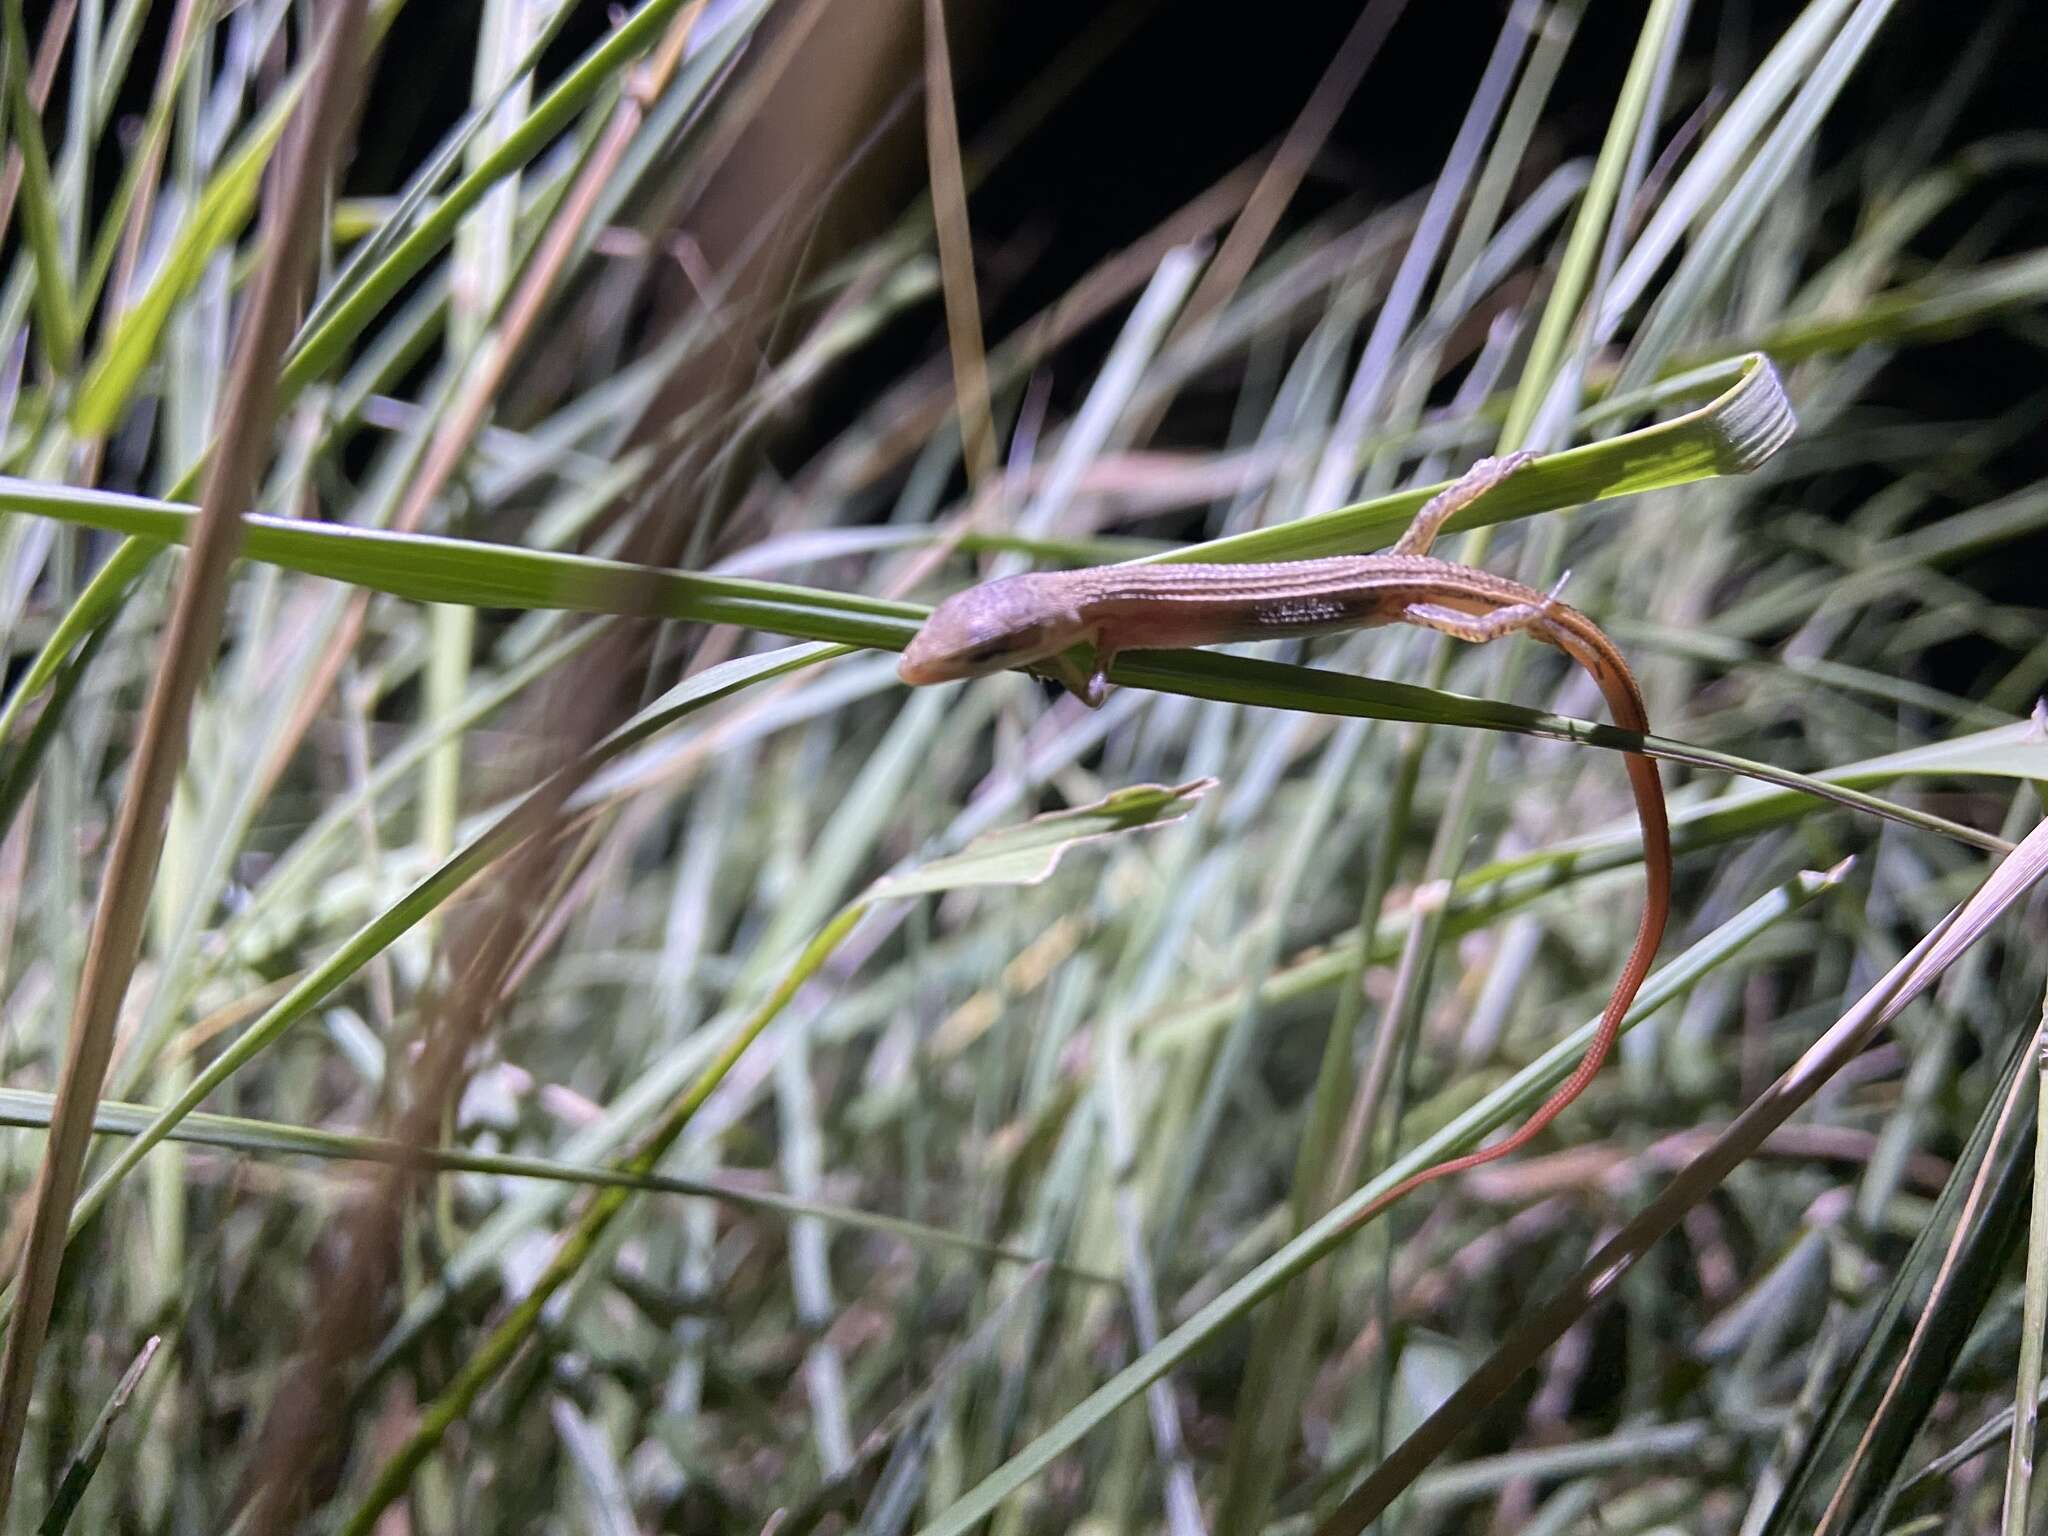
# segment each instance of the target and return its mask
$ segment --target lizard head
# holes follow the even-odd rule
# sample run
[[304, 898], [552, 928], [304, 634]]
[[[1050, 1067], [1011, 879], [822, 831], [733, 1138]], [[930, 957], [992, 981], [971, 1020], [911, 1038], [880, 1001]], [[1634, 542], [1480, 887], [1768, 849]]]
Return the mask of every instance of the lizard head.
[[1045, 574], [1029, 573], [1000, 579], [957, 593], [940, 603], [905, 649], [899, 664], [899, 677], [908, 684], [921, 685], [978, 677], [1052, 657], [1089, 638], [1088, 629], [1071, 602]]

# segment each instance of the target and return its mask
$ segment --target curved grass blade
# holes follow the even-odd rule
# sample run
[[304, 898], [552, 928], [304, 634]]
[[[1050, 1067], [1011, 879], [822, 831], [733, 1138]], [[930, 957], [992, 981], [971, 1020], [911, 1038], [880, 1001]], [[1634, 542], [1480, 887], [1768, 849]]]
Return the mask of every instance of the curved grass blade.
[[[800, 629], [805, 637], [884, 645], [910, 632], [927, 608], [776, 584], [645, 569], [617, 561], [250, 514], [245, 557], [422, 601], [516, 608], [566, 608], [615, 613], [631, 578], [651, 593], [643, 613], [772, 627], [779, 605], [904, 621], [822, 634]], [[1490, 525], [1569, 506], [1755, 470], [1784, 444], [1796, 423], [1770, 360], [1754, 353], [1715, 378], [1725, 391], [1699, 409], [1648, 428], [1539, 459], [1451, 522], [1453, 529]], [[1223, 561], [1309, 558], [1374, 548], [1396, 536], [1439, 485], [1412, 489], [1254, 533], [1189, 546], [1149, 559]], [[0, 508], [170, 543], [185, 543], [194, 509], [182, 503], [0, 477]]]
[[[716, 1200], [732, 1206], [790, 1218], [811, 1217], [844, 1227], [900, 1238], [914, 1244], [963, 1252], [984, 1260], [1029, 1265], [1045, 1262], [1040, 1256], [967, 1237], [926, 1224], [833, 1203], [799, 1199], [729, 1179], [632, 1172], [540, 1157], [472, 1152], [450, 1147], [422, 1147], [389, 1138], [346, 1134], [286, 1123], [195, 1111], [161, 1139], [245, 1153], [417, 1167], [435, 1171], [626, 1189]], [[157, 1112], [153, 1106], [104, 1098], [97, 1108], [94, 1127], [98, 1135], [135, 1137], [149, 1130]], [[28, 1129], [47, 1128], [53, 1096], [45, 1092], [0, 1088], [0, 1124]], [[1054, 1272], [1093, 1284], [1115, 1285], [1118, 1277], [1051, 1260]]]
[[[928, 609], [909, 604], [779, 584], [706, 576], [597, 558], [415, 534], [411, 535], [250, 514], [243, 557], [417, 601], [524, 610], [560, 610], [731, 623], [829, 641], [900, 649]], [[27, 512], [165, 543], [187, 543], [193, 515], [190, 506], [137, 496], [44, 485], [0, 476], [0, 511]]]
[[[1499, 524], [1536, 513], [1758, 469], [1789, 441], [1797, 422], [1775, 367], [1764, 353], [1749, 353], [1689, 381], [1692, 387], [1719, 389], [1717, 396], [1695, 410], [1637, 431], [1543, 456], [1449, 520], [1443, 533]], [[1315, 514], [1281, 525], [1190, 546], [1143, 562], [1290, 560], [1369, 550], [1390, 543], [1404, 531], [1421, 505], [1450, 482], [1405, 490], [1357, 505]]]

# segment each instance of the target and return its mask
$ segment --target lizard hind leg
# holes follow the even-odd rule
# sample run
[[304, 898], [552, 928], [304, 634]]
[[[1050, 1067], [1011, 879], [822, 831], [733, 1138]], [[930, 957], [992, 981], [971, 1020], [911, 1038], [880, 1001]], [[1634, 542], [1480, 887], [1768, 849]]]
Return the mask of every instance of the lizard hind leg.
[[1439, 631], [1467, 643], [1482, 644], [1516, 633], [1545, 630], [1556, 616], [1560, 595], [1571, 573], [1567, 570], [1540, 602], [1509, 603], [1480, 616], [1443, 605], [1414, 602], [1402, 610], [1398, 620]]
[[1552, 617], [1552, 604], [1547, 601], [1540, 603], [1522, 603], [1505, 605], [1481, 616], [1437, 604], [1415, 603], [1408, 605], [1399, 616], [1400, 621], [1432, 629], [1469, 643], [1483, 644], [1517, 633], [1543, 629]]

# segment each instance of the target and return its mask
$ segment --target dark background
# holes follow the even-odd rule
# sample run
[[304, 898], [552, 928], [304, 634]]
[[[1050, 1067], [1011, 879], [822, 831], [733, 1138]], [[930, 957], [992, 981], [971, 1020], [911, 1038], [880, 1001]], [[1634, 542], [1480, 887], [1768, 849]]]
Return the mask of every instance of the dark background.
[[[1139, 21], [1107, 60], [975, 194], [971, 211], [984, 254], [1027, 239], [1035, 259], [989, 315], [991, 335], [1061, 293], [1076, 277], [1286, 131], [1361, 7], [1323, 0], [1246, 6], [1236, 0], [1134, 0]], [[1976, 43], [1987, 61], [1941, 138], [1950, 150], [1999, 134], [2048, 131], [2041, 67], [2048, 61], [2048, 13], [2029, 4], [1898, 5], [1826, 124], [1816, 151], [1823, 167], [1874, 136], [1909, 129]], [[1297, 222], [1349, 195], [1397, 197], [1423, 186], [1438, 169], [1508, 8], [1495, 0], [1412, 0], [1345, 112], [1330, 145], [1290, 210]], [[467, 96], [467, 42], [475, 33], [476, 0], [407, 7], [386, 46], [351, 176], [353, 191], [388, 193], [452, 122]], [[967, 139], [1108, 8], [1089, 0], [963, 5], [950, 6], [962, 138]], [[1544, 123], [1551, 160], [1596, 150], [1635, 43], [1642, 5], [1593, 0], [1570, 49]], [[1675, 107], [1687, 114], [1714, 80], [1741, 77], [1801, 9], [1792, 3], [1701, 3], [1692, 8]], [[1919, 243], [1934, 256], [1998, 205], [2002, 250], [2034, 246], [2048, 236], [2048, 206], [2011, 183], [1966, 200]], [[585, 3], [553, 52], [566, 62], [605, 27], [605, 8]], [[916, 0], [835, 0], [838, 7], [881, 13]], [[879, 154], [874, 174], [892, 180], [920, 169]], [[914, 137], [921, 129], [914, 101], [904, 119]]]
[[[1232, 168], [1278, 142], [1360, 11], [1352, 0], [1246, 6], [1237, 0], [1129, 0], [1116, 10], [1135, 18], [1115, 48], [976, 192], [970, 205], [990, 344]], [[1990, 138], [2048, 133], [2048, 9], [2018, 0], [1995, 5], [1902, 3], [1890, 14], [1815, 143], [1816, 166], [1840, 177], [1843, 194], [1810, 253], [1818, 264], [1853, 233], [1845, 221], [1862, 200], [1847, 181], [1870, 143], [1901, 145], [1937, 167]], [[1507, 11], [1504, 0], [1411, 0], [1292, 205], [1281, 233], [1341, 201], [1374, 202], [1415, 192], [1437, 172]], [[1886, 419], [2014, 424], [1983, 480], [1928, 516], [1973, 505], [2048, 476], [2042, 433], [2024, 429], [2040, 382], [2037, 347], [2014, 332], [2024, 317], [1979, 327], [1963, 338], [1901, 349], [1861, 399], [1855, 429], [1881, 431]], [[467, 99], [478, 8], [474, 0], [424, 0], [406, 7], [380, 55], [347, 184], [354, 195], [391, 194], [447, 131]], [[958, 103], [965, 143], [1111, 8], [1089, 0], [955, 4], [949, 10]], [[894, 26], [892, 124], [845, 177], [837, 198], [853, 210], [832, 232], [844, 248], [884, 226], [924, 184], [923, 127], [915, 49], [922, 35], [917, 0], [833, 0], [819, 29]], [[1636, 41], [1643, 5], [1590, 0], [1546, 113], [1537, 164], [1596, 151]], [[840, 433], [879, 392], [945, 346], [938, 306], [927, 304], [877, 339], [810, 396], [775, 451], [791, 471]], [[1915, 259], [1978, 262], [2048, 244], [2048, 205], [2035, 178], [2010, 170], [1977, 183], [1911, 242]], [[1699, 1], [1692, 9], [1666, 136], [1725, 80], [1740, 81], [1801, 9], [1796, 4]], [[2018, 560], [2010, 552], [1965, 574], [1996, 600], [2032, 603], [2046, 550]], [[1052, 368], [1055, 411], [1079, 395], [1121, 312], [1081, 338]], [[1882, 486], [1882, 467], [1867, 462], [1815, 488], [1809, 510], [1856, 507]], [[550, 54], [549, 77], [598, 38], [617, 13], [583, 0]], [[154, 6], [122, 106], [142, 111], [171, 7]], [[1221, 423], [1190, 395], [1161, 438], [1213, 446]], [[1965, 643], [1948, 683], [1968, 693], [1978, 660]], [[1969, 87], [1941, 94], [1969, 60]], [[97, 185], [111, 190], [118, 167], [105, 167]], [[646, 324], [666, 324], [656, 301]]]
[[[1081, 274], [1283, 134], [1360, 10], [1358, 3], [1316, 0], [1247, 6], [1236, 0], [1127, 0], [1136, 23], [1102, 64], [975, 194], [970, 208], [982, 262], [994, 269], [986, 298], [990, 341], [1064, 291]], [[1815, 152], [1822, 168], [1876, 137], [1914, 132], [1952, 71], [1976, 49], [1984, 61], [1956, 112], [1938, 123], [1935, 162], [1993, 135], [2048, 133], [2048, 10], [2016, 0], [1990, 5], [1904, 4], [1892, 12], [1826, 124]], [[1501, 0], [1411, 0], [1346, 111], [1329, 146], [1289, 210], [1296, 224], [1346, 197], [1395, 198], [1423, 186], [1438, 169], [1508, 8]], [[478, 0], [437, 0], [406, 7], [381, 53], [348, 179], [353, 194], [389, 194], [450, 127], [467, 99]], [[963, 139], [976, 132], [1109, 8], [1093, 0], [955, 4], [949, 10]], [[1590, 0], [1544, 120], [1546, 162], [1596, 150], [1634, 45], [1643, 6]], [[1908, 405], [1961, 418], [1996, 413], [2033, 374], [2032, 355], [1989, 330], [1947, 347], [1916, 347], [1881, 391]], [[1688, 115], [1717, 79], [1738, 79], [1801, 10], [1795, 3], [1694, 4], [1672, 116]], [[1964, 197], [1913, 244], [1931, 259], [1968, 240], [1982, 257], [2048, 244], [2048, 199], [2011, 174]], [[888, 338], [820, 400], [808, 430], [821, 440], [941, 333], [929, 322]], [[884, 217], [922, 182], [921, 104], [909, 90], [897, 103], [899, 131], [872, 154], [866, 174], [871, 207]], [[143, 110], [171, 6], [152, 6], [121, 108]], [[617, 12], [582, 0], [548, 60], [566, 64], [600, 35]], [[900, 8], [918, 37], [917, 0], [833, 0], [840, 15], [885, 18]], [[30, 0], [30, 37], [38, 35], [42, 6]], [[1005, 251], [1026, 253], [1006, 268]]]
[[[1361, 9], [1357, 3], [1242, 4], [1240, 0], [1131, 0], [1135, 23], [1101, 64], [974, 194], [970, 205], [990, 344], [1238, 164], [1271, 148], [1288, 127]], [[2048, 131], [2048, 9], [2034, 4], [1904, 4], [1892, 10], [1815, 143], [1816, 166], [1843, 190], [1810, 254], [1822, 263], [1855, 231], [1846, 222], [1864, 201], [1847, 181], [1871, 143], [1895, 145], [1937, 167], [1987, 139]], [[1415, 192], [1437, 173], [1507, 11], [1505, 0], [1411, 0], [1292, 205], [1280, 233], [1344, 200], [1375, 202]], [[2023, 429], [2041, 382], [2037, 348], [2001, 321], [1954, 340], [1902, 348], [1863, 395], [1848, 428], [1882, 431], [1885, 420], [2014, 424], [1984, 476], [1936, 496], [1924, 515], [1936, 518], [2048, 477], [2042, 433]], [[386, 48], [352, 176], [355, 191], [388, 191], [446, 129], [466, 93], [473, 4], [412, 5]], [[1110, 8], [1090, 0], [966, 5], [948, 6], [962, 139], [965, 143]], [[1546, 112], [1538, 166], [1596, 152], [1634, 48], [1644, 6], [1590, 0]], [[880, 391], [944, 347], [943, 321], [932, 304], [882, 336], [811, 396], [778, 450], [791, 471], [845, 428]], [[2009, 171], [1976, 184], [1910, 243], [1915, 259], [1978, 262], [2048, 244], [2048, 204], [2034, 178]], [[1724, 81], [1740, 82], [1802, 9], [1794, 3], [1696, 3], [1691, 10], [1666, 136]], [[895, 125], [847, 178], [843, 198], [864, 205], [839, 232], [848, 244], [886, 222], [924, 185], [923, 126], [914, 50], [901, 54]], [[2036, 606], [2047, 550], [2005, 551], [1959, 572], [1994, 600]], [[1882, 457], [1826, 473], [1800, 500], [1805, 511], [1855, 508], [1883, 488]], [[1121, 310], [1064, 354], [1052, 371], [1054, 410], [1078, 398]], [[842, 24], [880, 24], [900, 5], [906, 51], [922, 37], [916, 0], [833, 0]], [[1222, 422], [1191, 393], [1160, 438], [1212, 445]], [[1967, 695], [1990, 658], [1967, 639], [1942, 654], [1943, 684]], [[585, 6], [555, 50], [566, 63], [606, 25], [596, 6]]]

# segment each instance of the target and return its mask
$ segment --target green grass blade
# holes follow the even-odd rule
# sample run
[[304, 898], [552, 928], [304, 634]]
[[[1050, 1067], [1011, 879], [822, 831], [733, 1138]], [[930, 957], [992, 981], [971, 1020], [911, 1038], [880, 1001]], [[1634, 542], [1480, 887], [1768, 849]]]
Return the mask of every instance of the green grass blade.
[[[2017, 1362], [2012, 1430], [2008, 1453], [2001, 1536], [2025, 1536], [2030, 1497], [2043, 1374], [2043, 1342], [2048, 1333], [2048, 1057], [2034, 1056], [2036, 1125], [2034, 1131], [2034, 1159], [2019, 1358]], [[2044, 1002], [2042, 1021], [2036, 1032], [2036, 1042], [2048, 1033], [2048, 1002]]]
[[151, 1335], [123, 1375], [63, 1473], [49, 1508], [38, 1527], [38, 1536], [60, 1536], [67, 1528], [104, 1456], [115, 1425], [160, 1347], [161, 1336]]
[[[565, 608], [597, 612], [636, 611], [764, 626], [778, 604], [915, 621], [927, 610], [912, 605], [770, 584], [643, 569], [616, 561], [250, 514], [245, 557], [422, 601], [519, 608]], [[1725, 391], [1704, 407], [1640, 431], [1541, 458], [1449, 523], [1452, 530], [1494, 525], [1547, 511], [1754, 470], [1784, 445], [1795, 422], [1769, 360], [1753, 354], [1728, 367], [1717, 381]], [[1441, 484], [1409, 490], [1256, 532], [1184, 547], [1158, 559], [1232, 562], [1307, 558], [1368, 550], [1392, 541]], [[27, 513], [167, 543], [184, 543], [193, 512], [185, 503], [0, 478], [0, 510]], [[808, 636], [883, 645], [910, 632], [902, 625], [872, 624]], [[644, 593], [637, 608], [627, 609], [622, 597]]]
[[[501, 143], [453, 186], [445, 196], [302, 337], [287, 360], [281, 378], [282, 397], [289, 401], [310, 383], [340, 364], [348, 349], [400, 290], [451, 242], [466, 216], [498, 182], [529, 164], [605, 88], [618, 80], [636, 59], [650, 47], [688, 0], [648, 0], [614, 28], [552, 87]], [[724, 24], [744, 29], [752, 27], [764, 6], [751, 0]]]
[[[1543, 456], [1448, 522], [1445, 533], [1489, 526], [1551, 510], [1728, 475], [1748, 474], [1766, 462], [1788, 441], [1797, 423], [1775, 369], [1763, 354], [1752, 354], [1720, 364], [1711, 376], [1695, 377], [1690, 387], [1720, 391], [1714, 399], [1692, 411], [1635, 432]], [[1441, 484], [1413, 488], [1355, 506], [1314, 514], [1275, 527], [1187, 547], [1156, 559], [1235, 562], [1297, 559], [1368, 550], [1392, 543], [1428, 498], [1445, 487]]]
[[24, 708], [58, 677], [72, 651], [111, 622], [133, 585], [165, 546], [152, 540], [130, 539], [123, 542], [95, 574], [77, 600], [65, 612], [16, 684], [0, 714], [0, 744], [12, 739]]
[[70, 414], [72, 429], [87, 440], [107, 436], [121, 422], [146, 369], [155, 359], [174, 310], [194, 289], [209, 263], [229, 247], [247, 225], [264, 175], [291, 119], [303, 74], [278, 95], [230, 160], [211, 179], [143, 295], [114, 321], [82, 378]]
[[62, 375], [72, 368], [80, 327], [72, 276], [64, 257], [56, 193], [39, 116], [29, 96], [29, 56], [21, 0], [7, 0], [4, 6], [5, 88], [11, 145], [21, 156], [20, 204], [35, 276], [32, 297], [39, 323], [38, 340], [51, 373]]

